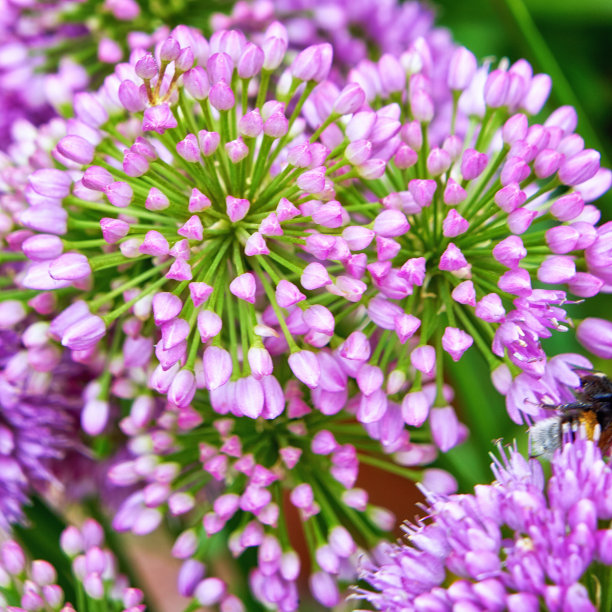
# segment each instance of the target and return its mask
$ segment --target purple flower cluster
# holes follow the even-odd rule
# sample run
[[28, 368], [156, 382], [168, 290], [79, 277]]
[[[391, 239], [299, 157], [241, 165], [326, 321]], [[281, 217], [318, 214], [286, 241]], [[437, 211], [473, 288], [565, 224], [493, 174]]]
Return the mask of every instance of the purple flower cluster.
[[[543, 403], [565, 402], [579, 379], [572, 367], [590, 367], [584, 356], [547, 357], [541, 342], [572, 324], [565, 306], [609, 289], [612, 256], [610, 224], [598, 225], [600, 213], [591, 202], [610, 187], [612, 175], [576, 133], [575, 110], [564, 106], [537, 123], [552, 84], [525, 61], [480, 65], [472, 54], [429, 28], [429, 15], [418, 5], [333, 5], [289, 1], [278, 6], [279, 14], [291, 13], [286, 25], [273, 19], [268, 4], [238, 5], [228, 23], [248, 18], [255, 33], [218, 28], [209, 39], [188, 25], [127, 36], [128, 61], [107, 45], [105, 60], [116, 65], [99, 89], [70, 94], [71, 119], [57, 118], [37, 129], [23, 121], [14, 127], [15, 142], [0, 160], [0, 262], [6, 287], [0, 307], [0, 457], [7, 467], [0, 476], [0, 514], [6, 524], [17, 519], [33, 482], [53, 480], [47, 459], [60, 458], [74, 445], [76, 420], [87, 434], [117, 440], [111, 404], [122, 406], [119, 428], [128, 439], [126, 457], [109, 471], [112, 484], [132, 488], [113, 520], [116, 530], [148, 535], [169, 515], [185, 526], [172, 551], [183, 563], [178, 590], [196, 605], [219, 605], [223, 611], [243, 608], [221, 579], [205, 576], [204, 562], [222, 539], [235, 557], [256, 548], [258, 561], [250, 576], [250, 589], [263, 604], [287, 611], [297, 609], [300, 563], [285, 520], [287, 506], [297, 508], [312, 561], [309, 584], [315, 599], [328, 608], [340, 601], [338, 582], [355, 580], [359, 544], [372, 549], [392, 526], [391, 514], [369, 505], [367, 492], [355, 486], [361, 462], [423, 481], [441, 496], [431, 495], [435, 522], [415, 529], [418, 550], [387, 546], [381, 571], [372, 566], [363, 575], [382, 594], [366, 594], [374, 605], [440, 609], [459, 601], [485, 606], [499, 596], [504, 606], [530, 605], [534, 595], [561, 602], [583, 597], [579, 585], [562, 583], [545, 563], [573, 548], [548, 546], [566, 525], [557, 515], [556, 499], [543, 497], [541, 474], [514, 451], [496, 467], [499, 484], [471, 497], [445, 497], [456, 485], [445, 472], [419, 469], [464, 440], [468, 432], [456, 417], [445, 373], [473, 346], [483, 355], [514, 422], [541, 418]], [[105, 586], [99, 555], [74, 549], [76, 573], [89, 596]], [[598, 356], [610, 355], [609, 324], [588, 318], [578, 327], [578, 338]], [[383, 52], [375, 62], [356, 49], [352, 25], [358, 22]], [[522, 574], [539, 545], [542, 580], [562, 586], [553, 591]], [[501, 566], [501, 522], [523, 534]], [[315, 14], [318, 25], [301, 42], [295, 38], [301, 16]], [[138, 10], [134, 2], [105, 2], [119, 20]], [[486, 584], [481, 588], [464, 580], [444, 591], [445, 565], [450, 573]], [[527, 511], [550, 503], [550, 516], [541, 523]], [[586, 444], [572, 450], [601, 463]]]
[[[116, 486], [131, 486], [134, 492], [126, 498], [114, 517], [113, 528], [143, 535], [156, 529], [164, 516], [182, 517], [189, 527], [176, 540], [172, 555], [184, 561], [179, 578], [179, 591], [183, 596], [199, 598], [198, 585], [203, 576], [207, 551], [218, 542], [228, 543], [233, 556], [238, 557], [248, 550], [257, 550], [257, 566], [250, 575], [251, 590], [260, 601], [283, 610], [296, 610], [299, 602], [297, 585], [301, 563], [286, 519], [288, 505], [297, 509], [313, 565], [310, 583], [312, 595], [325, 606], [333, 606], [341, 600], [336, 580], [354, 580], [358, 551], [354, 536], [372, 548], [394, 524], [394, 517], [387, 511], [369, 504], [367, 491], [356, 487], [360, 459], [369, 461], [359, 448], [369, 448], [367, 434], [358, 427], [335, 417], [321, 418], [305, 402], [297, 384], [287, 390], [288, 406], [284, 414], [271, 421], [254, 422], [246, 418], [220, 417], [198, 397], [197, 409], [180, 410], [169, 404], [160, 412], [151, 398], [143, 394], [134, 401], [129, 415], [119, 425], [130, 437], [131, 458], [111, 468], [109, 478]], [[218, 592], [219, 601], [229, 594], [223, 589]]]
[[[112, 552], [104, 547], [104, 533], [102, 528], [95, 520], [87, 519], [80, 529], [70, 525], [61, 535], [61, 550], [72, 560], [72, 570], [77, 599], [78, 610], [105, 608], [125, 612], [145, 612], [146, 606], [142, 604], [143, 594], [140, 589], [130, 588], [126, 577], [118, 573], [116, 560]], [[24, 612], [43, 610], [52, 610], [62, 612], [75, 612], [73, 605], [65, 600], [65, 594], [57, 583], [58, 573], [53, 565], [44, 560], [28, 561], [20, 545], [15, 540], [6, 540], [0, 546], [0, 607], [11, 612]]]
[[610, 552], [612, 507], [609, 494], [612, 476], [612, 467], [603, 459], [595, 442], [581, 438], [558, 450], [551, 462], [552, 473], [547, 481], [537, 460], [526, 460], [514, 447], [493, 462], [492, 468], [497, 481], [490, 485], [478, 485], [473, 494], [445, 496], [429, 494], [427, 510], [430, 520], [405, 527], [407, 543], [381, 546], [374, 560], [364, 562], [361, 575], [372, 590], [359, 589], [359, 597], [366, 599], [379, 610], [391, 611], [434, 610], [442, 612], [456, 609], [510, 611], [596, 611], [607, 601], [609, 582], [595, 578], [600, 566], [608, 571], [612, 561]]
[[444, 74], [453, 45], [449, 31], [442, 28], [433, 28], [433, 11], [426, 5], [416, 2], [397, 3], [393, 0], [371, 2], [367, 0], [331, 2], [324, 0], [283, 0], [276, 2], [257, 0], [253, 2], [238, 1], [234, 5], [230, 15], [220, 14], [213, 15], [211, 22], [214, 30], [235, 28], [254, 33], [262, 31], [274, 20], [280, 20], [286, 27], [292, 48], [302, 49], [312, 44], [330, 42], [334, 48], [336, 66], [344, 74], [360, 62], [367, 59], [374, 53], [390, 53], [400, 57], [413, 43], [420, 45], [423, 41], [434, 52], [438, 74]]
[[[406, 375], [396, 367], [382, 391], [385, 375], [377, 364], [383, 347], [372, 326], [365, 331], [339, 332], [335, 326], [349, 314], [355, 326], [368, 323], [358, 308], [369, 301], [369, 313], [387, 306], [362, 279], [366, 255], [358, 254], [378, 231], [384, 244], [387, 231], [378, 224], [374, 230], [352, 226], [342, 204], [333, 198], [334, 185], [326, 175], [330, 149], [322, 143], [304, 141], [305, 118], [317, 111], [317, 83], [326, 77], [331, 61], [331, 46], [319, 44], [305, 49], [273, 85], [278, 99], [266, 100], [268, 87], [283, 61], [288, 36], [279, 23], [271, 25], [261, 48], [236, 31], [217, 32], [209, 43], [196, 32], [182, 26], [157, 47], [157, 57], [137, 51], [130, 64], [121, 64], [97, 94], [79, 93], [74, 98], [75, 118], [58, 127], [51, 159], [45, 152], [36, 159], [38, 167], [23, 185], [23, 171], [8, 167], [4, 178], [14, 191], [3, 198], [8, 230], [13, 222], [22, 227], [6, 234], [12, 249], [21, 251], [29, 261], [15, 281], [23, 290], [49, 291], [76, 288], [85, 299], [73, 300], [49, 326], [50, 336], [72, 351], [73, 359], [81, 363], [101, 358], [98, 342], [112, 330], [106, 359], [118, 364], [113, 373], [141, 368], [147, 371], [155, 353], [156, 368], [148, 373], [149, 385], [181, 409], [189, 406], [197, 388], [207, 388], [218, 411], [272, 419], [283, 409], [273, 356], [284, 356], [295, 377], [312, 389], [313, 404], [326, 415], [338, 413], [353, 394], [353, 411], [389, 451], [406, 450], [407, 439], [402, 433], [400, 407], [386, 400], [406, 387]], [[329, 119], [335, 120], [365, 104], [365, 92], [356, 84], [346, 85]], [[432, 347], [420, 347], [412, 357], [426, 375], [432, 375]], [[433, 398], [424, 385], [418, 415], [409, 424], [422, 424]], [[406, 342], [420, 324], [414, 316], [403, 316], [400, 343]], [[461, 438], [457, 420], [442, 419], [456, 428], [440, 445], [445, 450]], [[248, 91], [249, 82], [261, 74], [262, 81], [254, 102]], [[196, 131], [194, 124], [195, 102], [208, 129]], [[384, 147], [387, 118], [380, 115], [380, 147]], [[109, 384], [91, 402], [108, 402]], [[50, 166], [53, 158], [68, 168], [64, 172]], [[287, 119], [284, 108], [290, 103], [296, 106]], [[89, 434], [103, 429], [103, 421], [89, 430]]]
[[41, 3], [33, 11], [30, 3], [12, 2], [3, 3], [0, 19], [0, 150], [6, 150], [12, 139], [20, 131], [22, 120], [37, 125], [49, 119], [54, 113], [53, 106], [69, 100], [73, 91], [84, 88], [89, 81], [85, 68], [67, 57], [61, 60], [54, 74], [45, 67], [47, 60], [46, 54], [52, 48], [86, 32], [85, 26], [66, 24], [59, 18], [70, 3], [60, 2]]
[[[48, 343], [45, 333], [47, 322], [36, 322], [28, 326], [19, 334], [9, 330], [0, 330], [0, 527], [8, 531], [11, 523], [24, 520], [22, 507], [34, 491], [41, 493], [62, 488], [66, 481], [60, 476], [65, 470], [63, 462], [70, 456], [77, 456], [82, 450], [79, 438], [79, 422], [84, 384], [91, 377], [82, 366], [68, 361], [57, 348]], [[24, 313], [20, 303], [7, 301], [0, 304], [0, 315], [4, 324], [21, 317]]]

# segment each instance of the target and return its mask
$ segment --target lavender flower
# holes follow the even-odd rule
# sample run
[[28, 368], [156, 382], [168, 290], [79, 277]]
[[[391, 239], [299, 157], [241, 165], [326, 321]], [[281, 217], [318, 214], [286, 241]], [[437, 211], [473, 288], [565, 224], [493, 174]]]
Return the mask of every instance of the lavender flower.
[[[0, 527], [9, 531], [11, 523], [24, 520], [23, 508], [33, 491], [43, 494], [52, 488], [58, 490], [64, 487], [65, 482], [60, 476], [64, 470], [63, 461], [82, 452], [79, 436], [79, 422], [84, 384], [91, 376], [83, 366], [68, 361], [57, 349], [48, 343], [47, 323], [39, 322], [30, 325], [19, 334], [9, 330], [0, 330], [0, 458]], [[2, 302], [0, 310], [4, 323], [8, 323], [11, 311], [21, 310], [20, 302]]]
[[[95, 520], [87, 519], [80, 529], [70, 525], [61, 535], [60, 544], [62, 551], [72, 560], [72, 576], [77, 594], [78, 610], [97, 609], [102, 605], [106, 608], [126, 612], [144, 612], [147, 608], [142, 604], [143, 594], [140, 589], [130, 587], [125, 576], [118, 574], [116, 560], [112, 552], [104, 547], [104, 533], [102, 528]], [[65, 594], [57, 583], [58, 573], [55, 567], [46, 560], [34, 560], [29, 562], [19, 544], [12, 540], [6, 540], [0, 546], [0, 573], [2, 580], [0, 591], [0, 605], [5, 609], [16, 612], [35, 610], [57, 610], [63, 612], [74, 612], [73, 604], [65, 601]]]
[[[494, 460], [492, 467], [496, 481], [490, 485], [477, 485], [474, 494], [445, 496], [429, 494], [427, 510], [431, 520], [405, 526], [407, 543], [384, 545], [375, 559], [363, 563], [361, 577], [368, 583], [369, 589], [358, 589], [358, 597], [366, 599], [379, 610], [394, 611], [433, 609], [443, 611], [466, 607], [472, 610], [597, 610], [606, 601], [609, 583], [595, 578], [598, 572], [612, 563], [609, 542], [612, 535], [609, 524], [612, 513], [608, 494], [612, 470], [593, 441], [581, 438], [558, 449], [551, 462], [552, 474], [547, 481], [537, 460], [527, 461], [514, 447]], [[595, 581], [601, 588], [591, 589]]]

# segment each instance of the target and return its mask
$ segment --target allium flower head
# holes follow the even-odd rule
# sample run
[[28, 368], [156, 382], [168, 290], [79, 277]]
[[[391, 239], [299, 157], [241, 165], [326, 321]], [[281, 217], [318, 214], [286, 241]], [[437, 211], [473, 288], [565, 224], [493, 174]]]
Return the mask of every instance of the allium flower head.
[[[590, 203], [610, 187], [612, 172], [599, 166], [599, 153], [583, 148], [582, 139], [575, 133], [576, 115], [571, 107], [558, 108], [542, 124], [530, 123], [529, 116], [540, 112], [548, 95], [551, 81], [547, 75], [534, 75], [526, 61], [479, 67], [468, 49], [458, 48], [451, 59], [446, 82], [454, 94], [451, 114], [437, 109], [431, 94], [435, 85], [421, 67], [385, 86], [386, 68], [379, 63], [376, 79], [357, 69], [348, 77], [361, 85], [372, 107], [351, 108], [341, 119], [328, 114], [328, 106], [338, 93], [330, 83], [321, 83], [305, 106], [306, 117], [323, 144], [332, 151], [326, 162], [326, 177], [334, 187], [334, 197], [348, 214], [335, 235], [349, 251], [341, 260], [351, 276], [367, 285], [360, 302], [366, 304], [371, 325], [364, 330], [371, 339], [383, 338], [371, 365], [390, 364], [403, 373], [410, 365], [416, 371], [407, 401], [414, 404], [422, 376], [442, 379], [442, 353], [456, 361], [474, 344], [495, 372], [500, 367], [535, 382], [545, 377], [547, 358], [540, 342], [556, 331], [565, 331], [570, 321], [564, 306], [574, 298], [594, 297], [607, 282], [608, 224], [598, 227], [599, 211]], [[524, 413], [535, 415], [541, 408], [528, 405], [509, 393], [507, 406], [512, 419], [520, 423]], [[329, 240], [330, 229], [320, 226], [320, 240]], [[322, 260], [326, 259], [321, 249], [309, 251]], [[445, 405], [439, 388], [435, 405]], [[416, 409], [406, 404], [407, 416]]]
[[[234, 413], [256, 418], [265, 414], [271, 382], [286, 365], [310, 391], [315, 406], [326, 415], [348, 407], [389, 452], [406, 450], [399, 428], [393, 440], [381, 434], [382, 425], [400, 409], [404, 424], [419, 426], [431, 415], [433, 441], [446, 451], [466, 436], [449, 403], [453, 397], [443, 386], [442, 353], [456, 361], [475, 344], [499, 378], [518, 373], [532, 383], [545, 377], [546, 357], [539, 341], [567, 325], [565, 285], [578, 298], [596, 294], [605, 282], [606, 226], [597, 229], [598, 211], [588, 202], [609, 187], [610, 171], [599, 168], [598, 153], [582, 149], [572, 108], [557, 109], [543, 124], [529, 125], [528, 116], [542, 109], [550, 84], [546, 75], [533, 75], [527, 62], [479, 68], [470, 52], [461, 47], [452, 56], [443, 86], [449, 94], [450, 109], [433, 103], [434, 80], [426, 42], [413, 51], [421, 60], [405, 66], [390, 57], [373, 67], [360, 66], [342, 88], [326, 80], [333, 52], [328, 44], [308, 46], [284, 69], [287, 30], [273, 22], [261, 46], [250, 43], [240, 31], [219, 31], [207, 42], [197, 31], [180, 26], [151, 53], [133, 52], [130, 64], [120, 64], [99, 92], [75, 95], [75, 115], [52, 153], [68, 170], [42, 169], [32, 174], [21, 194], [30, 206], [23, 210], [10, 199], [14, 220], [37, 234], [12, 239], [30, 261], [17, 281], [25, 290], [77, 289], [80, 294], [54, 321], [50, 332], [81, 361], [91, 358], [103, 337], [108, 360], [147, 372], [149, 384], [181, 409], [190, 405], [197, 388], [208, 388], [214, 396], [235, 397], [235, 384], [259, 401], [233, 406]], [[512, 419], [537, 412], [517, 390], [525, 379], [504, 386]]]
[[497, 481], [489, 485], [478, 485], [473, 495], [428, 495], [428, 521], [405, 527], [407, 543], [381, 546], [377, 559], [364, 563], [361, 576], [372, 590], [360, 589], [359, 596], [371, 602], [376, 609], [388, 611], [433, 609], [443, 611], [465, 607], [472, 610], [597, 610], [606, 599], [609, 583], [601, 582], [602, 589], [591, 590], [598, 568], [612, 564], [609, 542], [612, 535], [609, 524], [612, 513], [608, 494], [612, 470], [602, 457], [595, 442], [580, 438], [563, 446], [551, 460], [552, 474], [547, 481], [537, 460], [527, 461], [515, 448], [501, 454], [501, 460], [495, 459], [492, 468]]
[[[0, 465], [0, 527], [9, 531], [11, 523], [24, 520], [23, 509], [33, 492], [44, 493], [51, 488], [61, 489], [60, 469], [67, 456], [80, 452], [79, 427], [81, 396], [86, 380], [90, 377], [83, 366], [67, 361], [57, 348], [50, 345], [46, 332], [48, 324], [40, 321], [29, 326], [20, 335], [10, 330], [0, 330]], [[2, 302], [0, 311], [5, 325], [16, 310], [24, 313], [19, 302]]]

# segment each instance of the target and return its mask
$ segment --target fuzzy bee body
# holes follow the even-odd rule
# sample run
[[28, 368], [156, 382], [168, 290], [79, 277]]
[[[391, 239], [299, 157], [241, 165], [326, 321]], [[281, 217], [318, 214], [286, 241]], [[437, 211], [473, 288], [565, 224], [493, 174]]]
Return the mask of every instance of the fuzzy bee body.
[[531, 456], [541, 456], [550, 458], [556, 449], [560, 447], [566, 433], [572, 437], [581, 428], [589, 439], [598, 439], [598, 445], [605, 457], [612, 447], [612, 380], [600, 373], [592, 373], [580, 377], [581, 384], [576, 393], [576, 401], [556, 406], [557, 413], [555, 416], [539, 421], [530, 428], [529, 432]]

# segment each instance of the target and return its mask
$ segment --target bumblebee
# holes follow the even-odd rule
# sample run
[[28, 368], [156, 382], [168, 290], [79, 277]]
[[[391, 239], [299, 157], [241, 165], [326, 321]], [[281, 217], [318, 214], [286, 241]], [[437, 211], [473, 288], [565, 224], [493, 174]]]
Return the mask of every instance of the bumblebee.
[[576, 401], [555, 407], [557, 415], [537, 422], [529, 429], [530, 447], [530, 456], [534, 457], [539, 456], [550, 458], [556, 449], [561, 446], [565, 434], [570, 435], [570, 440], [579, 429], [584, 429], [589, 440], [598, 439], [598, 444], [604, 456], [608, 455], [612, 444], [612, 380], [602, 373], [591, 373], [580, 377], [580, 385], [576, 394]]

